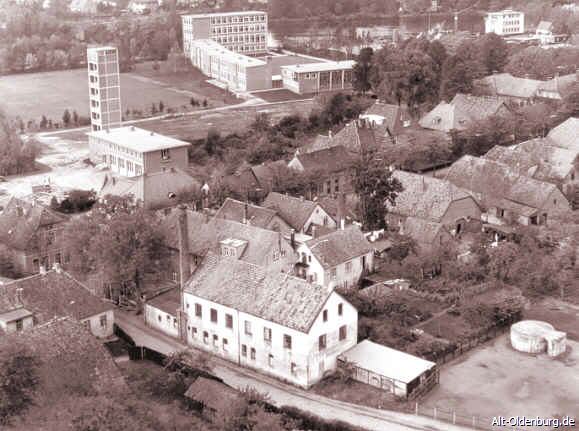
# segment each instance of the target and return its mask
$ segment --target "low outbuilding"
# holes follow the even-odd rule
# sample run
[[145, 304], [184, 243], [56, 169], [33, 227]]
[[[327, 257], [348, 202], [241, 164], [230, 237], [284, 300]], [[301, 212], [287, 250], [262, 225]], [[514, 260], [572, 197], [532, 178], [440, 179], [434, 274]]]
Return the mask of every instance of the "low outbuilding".
[[439, 372], [436, 363], [372, 342], [368, 340], [364, 340], [338, 357], [339, 366], [345, 367], [351, 365], [354, 370], [353, 379], [380, 388], [402, 398], [411, 398], [429, 390], [439, 382]]

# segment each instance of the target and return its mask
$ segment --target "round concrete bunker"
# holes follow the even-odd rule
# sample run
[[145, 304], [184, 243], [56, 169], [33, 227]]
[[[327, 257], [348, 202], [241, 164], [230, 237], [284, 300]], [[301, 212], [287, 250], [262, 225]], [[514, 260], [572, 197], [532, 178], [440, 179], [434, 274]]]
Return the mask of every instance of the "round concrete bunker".
[[510, 335], [512, 347], [516, 350], [523, 352], [536, 354], [546, 352], [550, 356], [557, 356], [565, 351], [566, 347], [566, 333], [555, 330], [553, 326], [547, 322], [531, 320], [526, 320], [515, 323], [511, 327]]

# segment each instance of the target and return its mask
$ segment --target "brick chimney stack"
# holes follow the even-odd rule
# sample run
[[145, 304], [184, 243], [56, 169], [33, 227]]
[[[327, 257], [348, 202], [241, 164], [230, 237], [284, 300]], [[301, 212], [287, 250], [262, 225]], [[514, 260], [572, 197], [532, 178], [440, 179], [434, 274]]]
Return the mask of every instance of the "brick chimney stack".
[[186, 282], [191, 272], [189, 257], [189, 253], [187, 212], [187, 208], [184, 204], [178, 206], [178, 224], [177, 228], [179, 240], [179, 267], [180, 275], [179, 279], [180, 301], [180, 309], [177, 310], [179, 317], [179, 331], [181, 339], [186, 339], [187, 318], [183, 302], [184, 288]]
[[339, 193], [338, 197], [338, 201], [337, 218], [338, 229], [343, 230], [345, 227], [345, 197], [344, 193]]

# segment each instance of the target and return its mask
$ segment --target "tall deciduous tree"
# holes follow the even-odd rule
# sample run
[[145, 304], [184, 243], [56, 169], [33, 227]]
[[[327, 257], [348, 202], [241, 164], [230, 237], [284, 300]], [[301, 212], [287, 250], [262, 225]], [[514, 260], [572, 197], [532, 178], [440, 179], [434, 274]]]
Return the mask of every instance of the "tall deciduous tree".
[[480, 57], [480, 53], [476, 45], [471, 42], [464, 42], [458, 49], [455, 55], [447, 58], [443, 66], [441, 88], [441, 97], [447, 101], [451, 99], [458, 93], [471, 93], [473, 89], [473, 81], [484, 76], [485, 72], [485, 67], [482, 62]]
[[491, 74], [497, 72], [502, 72], [508, 61], [509, 52], [508, 47], [504, 39], [494, 33], [489, 33], [484, 36], [478, 43], [481, 53], [482, 61], [486, 69], [486, 74]]
[[373, 49], [369, 47], [365, 47], [367, 48], [362, 48], [358, 57], [357, 62], [353, 69], [354, 79], [354, 89], [359, 92], [364, 93], [371, 89], [370, 78], [371, 69], [372, 65]]

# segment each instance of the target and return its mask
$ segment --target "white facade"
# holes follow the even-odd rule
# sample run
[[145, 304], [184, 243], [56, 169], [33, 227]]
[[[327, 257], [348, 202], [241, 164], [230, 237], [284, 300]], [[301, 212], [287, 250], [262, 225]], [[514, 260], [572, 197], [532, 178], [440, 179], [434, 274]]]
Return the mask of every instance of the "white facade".
[[92, 47], [87, 50], [89, 89], [90, 111], [92, 130], [95, 131], [113, 128], [121, 126], [122, 114], [120, 94], [119, 60], [117, 47], [108, 47]]
[[183, 40], [184, 52], [188, 54], [193, 41], [200, 39], [211, 39], [231, 51], [248, 55], [255, 55], [264, 54], [267, 50], [268, 21], [267, 14], [261, 11], [246, 11], [240, 12], [208, 14], [186, 15], [182, 16]]
[[176, 338], [179, 337], [179, 329], [177, 317], [177, 309], [172, 313], [162, 310], [150, 304], [145, 304], [145, 321], [147, 325], [168, 335]]
[[305, 242], [297, 244], [297, 251], [299, 255], [299, 261], [298, 268], [302, 271], [299, 275], [311, 282], [316, 283], [331, 289], [338, 287], [342, 287], [346, 288], [356, 286], [365, 271], [372, 271], [374, 263], [374, 253], [371, 251], [361, 256], [354, 257], [331, 268], [325, 268], [312, 252]]
[[281, 66], [281, 72], [284, 88], [298, 94], [308, 94], [327, 91], [333, 91], [351, 89], [353, 80], [353, 68], [355, 61], [348, 60], [334, 62], [328, 61], [326, 62]]
[[524, 33], [525, 29], [525, 18], [524, 13], [508, 9], [497, 12], [489, 12], [485, 18], [485, 33], [494, 33], [501, 36], [519, 34]]
[[312, 225], [323, 226], [328, 228], [333, 229], [337, 228], [337, 224], [333, 217], [324, 210], [320, 205], [316, 205], [316, 206], [307, 220], [304, 224], [302, 229], [300, 233], [305, 233], [309, 232]]
[[108, 310], [104, 312], [87, 318], [80, 321], [91, 331], [91, 333], [98, 338], [105, 338], [109, 337], [113, 335], [114, 325], [114, 314], [113, 310]]
[[337, 356], [357, 344], [357, 310], [337, 293], [332, 292], [307, 333], [302, 332], [204, 299], [184, 292], [184, 305], [187, 318], [187, 343], [192, 346], [219, 356], [236, 363], [302, 387], [307, 388], [321, 379], [325, 373], [335, 371]]
[[8, 333], [19, 332], [32, 327], [34, 324], [34, 319], [32, 313], [25, 309], [21, 308], [21, 309], [16, 310], [5, 313], [0, 314], [0, 328], [3, 332]]

